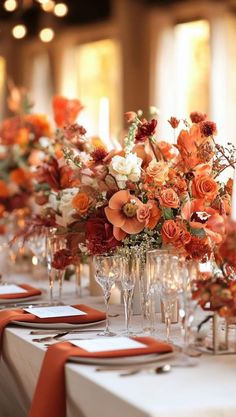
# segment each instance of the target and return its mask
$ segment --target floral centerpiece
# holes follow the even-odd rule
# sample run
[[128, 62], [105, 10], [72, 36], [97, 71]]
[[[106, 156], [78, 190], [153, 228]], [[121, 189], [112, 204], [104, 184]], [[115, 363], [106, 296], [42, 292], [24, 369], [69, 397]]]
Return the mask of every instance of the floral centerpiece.
[[130, 245], [144, 248], [170, 246], [188, 258], [204, 261], [210, 258], [222, 242], [225, 232], [225, 218], [230, 212], [231, 188], [229, 180], [226, 185], [219, 180], [219, 175], [228, 167], [234, 164], [234, 147], [229, 144], [226, 149], [215, 142], [217, 131], [216, 124], [208, 120], [205, 114], [194, 112], [190, 114], [190, 121], [177, 119], [173, 117], [168, 121], [174, 130], [179, 129], [176, 145], [160, 140], [157, 135], [158, 121], [154, 115], [150, 121], [144, 118], [141, 111], [125, 113], [129, 126], [128, 133], [124, 140], [124, 148], [120, 151], [108, 152], [102, 144], [95, 146], [86, 139], [86, 130], [78, 124], [64, 124], [55, 142], [54, 150], [37, 172], [37, 193], [36, 200], [41, 204], [40, 223], [49, 223], [72, 238], [68, 240], [68, 258], [73, 253], [77, 255], [84, 253], [94, 255], [129, 249]]
[[3, 121], [0, 126], [0, 214], [3, 219], [2, 231], [4, 231], [4, 224], [8, 223], [9, 213], [13, 213], [17, 216], [19, 214], [21, 218], [30, 213], [31, 209], [31, 199], [33, 191], [32, 176], [34, 168], [40, 161], [42, 157], [42, 152], [40, 149], [40, 139], [46, 137], [50, 137], [51, 133], [51, 129], [47, 116], [30, 112], [34, 104], [29, 101], [26, 89], [19, 89], [11, 85], [10, 95], [8, 99], [8, 104], [9, 108], [15, 115]]

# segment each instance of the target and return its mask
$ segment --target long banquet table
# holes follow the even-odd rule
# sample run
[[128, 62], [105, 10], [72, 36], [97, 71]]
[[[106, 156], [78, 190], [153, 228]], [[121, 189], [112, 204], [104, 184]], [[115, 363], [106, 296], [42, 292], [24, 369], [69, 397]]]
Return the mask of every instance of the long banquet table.
[[[96, 366], [67, 362], [65, 370], [67, 401], [67, 417], [221, 417], [236, 417], [236, 397], [235, 393], [236, 371], [236, 355], [219, 356], [203, 355], [199, 360], [198, 365], [193, 367], [173, 367], [171, 372], [166, 374], [157, 374], [145, 372], [131, 377], [121, 378], [120, 371], [96, 372]], [[5, 331], [3, 339], [3, 352], [0, 367], [0, 417], [26, 417], [30, 406], [45, 351], [43, 345], [32, 341], [33, 336], [29, 336], [30, 329], [16, 326], [9, 326]], [[103, 309], [102, 299], [98, 297], [87, 297], [80, 300], [75, 298], [73, 284], [66, 282], [64, 288], [64, 303], [88, 303], [96, 308]], [[123, 328], [123, 317], [112, 318], [112, 329], [119, 331]], [[114, 305], [110, 307], [112, 313], [122, 313], [122, 306]], [[34, 282], [34, 286], [45, 287], [46, 282]], [[140, 320], [137, 315], [134, 319], [134, 325], [139, 326]], [[68, 339], [76, 338], [76, 335], [69, 335]], [[177, 332], [174, 325], [173, 336]], [[90, 335], [83, 332], [85, 338]]]

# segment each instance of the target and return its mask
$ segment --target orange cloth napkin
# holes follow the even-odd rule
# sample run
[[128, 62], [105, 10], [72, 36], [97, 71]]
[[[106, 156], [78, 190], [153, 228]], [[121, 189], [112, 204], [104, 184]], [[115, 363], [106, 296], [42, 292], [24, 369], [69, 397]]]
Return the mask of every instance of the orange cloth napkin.
[[18, 286], [27, 291], [28, 292], [23, 293], [19, 293], [3, 294], [0, 295], [0, 299], [8, 299], [25, 298], [34, 296], [41, 295], [41, 291], [27, 284], [19, 284]]
[[106, 316], [104, 312], [99, 311], [85, 305], [73, 305], [73, 307], [81, 310], [87, 313], [86, 315], [70, 316], [66, 317], [50, 318], [39, 318], [34, 315], [24, 311], [22, 309], [10, 310], [6, 310], [0, 311], [0, 338], [3, 331], [6, 326], [13, 321], [29, 322], [36, 323], [62, 323], [77, 324], [90, 323], [98, 321], [104, 320]]
[[69, 357], [76, 356], [95, 358], [104, 358], [132, 356], [138, 355], [158, 353], [165, 353], [172, 352], [172, 347], [168, 344], [149, 337], [136, 337], [134, 339], [146, 345], [146, 347], [137, 349], [130, 349], [91, 353], [74, 346], [68, 342], [61, 342], [49, 347], [45, 355], [37, 384], [31, 407], [28, 417], [66, 417], [66, 395], [64, 371], [64, 367], [65, 363]]

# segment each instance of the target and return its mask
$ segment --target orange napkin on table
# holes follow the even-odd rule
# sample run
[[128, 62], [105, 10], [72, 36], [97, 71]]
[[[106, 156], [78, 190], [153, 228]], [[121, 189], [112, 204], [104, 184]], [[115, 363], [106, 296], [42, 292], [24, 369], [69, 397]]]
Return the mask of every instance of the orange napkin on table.
[[154, 339], [150, 337], [136, 337], [133, 339], [147, 345], [143, 348], [118, 350], [99, 352], [89, 352], [74, 346], [68, 342], [61, 342], [49, 347], [45, 355], [37, 384], [30, 411], [28, 417], [66, 417], [66, 395], [64, 371], [64, 366], [68, 358], [74, 356], [93, 358], [109, 358], [131, 356], [158, 353], [165, 353], [172, 352], [172, 347], [168, 344]]
[[25, 298], [34, 296], [41, 295], [41, 291], [27, 284], [19, 284], [20, 285], [17, 285], [28, 292], [20, 293], [2, 294], [0, 294], [0, 299], [8, 299]]
[[3, 331], [6, 326], [13, 321], [29, 322], [36, 323], [58, 323], [77, 324], [81, 324], [90, 323], [98, 321], [104, 320], [106, 317], [105, 313], [94, 309], [88, 306], [84, 305], [73, 305], [72, 307], [76, 308], [83, 311], [88, 314], [84, 315], [72, 316], [63, 317], [47, 318], [40, 318], [21, 309], [9, 310], [4, 310], [0, 311], [0, 338]]

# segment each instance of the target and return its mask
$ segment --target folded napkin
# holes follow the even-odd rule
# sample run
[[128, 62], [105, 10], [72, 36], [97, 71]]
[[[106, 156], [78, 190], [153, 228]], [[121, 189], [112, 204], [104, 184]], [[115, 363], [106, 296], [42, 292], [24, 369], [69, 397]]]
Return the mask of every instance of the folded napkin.
[[27, 284], [19, 284], [18, 286], [27, 291], [28, 292], [20, 293], [2, 294], [0, 294], [0, 299], [17, 299], [30, 297], [34, 296], [41, 295], [41, 291]]
[[4, 310], [0, 311], [0, 338], [3, 331], [6, 326], [13, 321], [29, 322], [36, 323], [58, 323], [77, 324], [81, 324], [90, 323], [98, 321], [104, 320], [106, 317], [105, 313], [94, 309], [88, 306], [84, 305], [73, 305], [72, 307], [76, 308], [83, 311], [88, 314], [84, 315], [72, 316], [63, 317], [47, 318], [40, 318], [21, 309], [9, 310]]
[[37, 384], [31, 407], [28, 417], [66, 417], [66, 396], [64, 370], [65, 363], [69, 357], [76, 356], [92, 358], [109, 358], [131, 356], [158, 353], [165, 353], [172, 352], [172, 347], [168, 344], [149, 337], [137, 337], [133, 339], [147, 345], [144, 348], [117, 350], [92, 353], [74, 346], [68, 342], [61, 342], [49, 347], [45, 355]]

